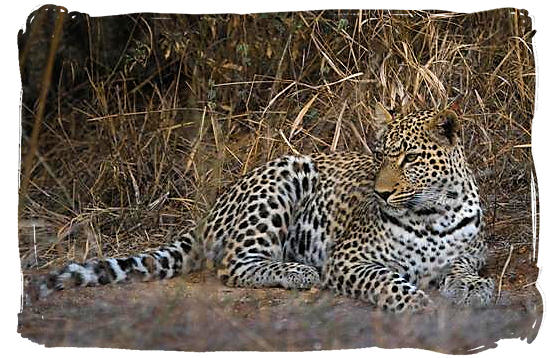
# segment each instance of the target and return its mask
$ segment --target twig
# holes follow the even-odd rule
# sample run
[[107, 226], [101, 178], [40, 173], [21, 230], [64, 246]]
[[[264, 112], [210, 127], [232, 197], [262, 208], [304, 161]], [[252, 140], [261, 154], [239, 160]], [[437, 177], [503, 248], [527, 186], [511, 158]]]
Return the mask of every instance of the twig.
[[187, 163], [186, 161], [185, 173], [187, 173], [191, 167], [193, 165], [195, 156], [202, 141], [203, 135], [203, 131], [206, 113], [206, 107], [204, 107], [199, 130], [198, 136], [192, 148], [188, 158]]
[[320, 94], [316, 93], [306, 104], [300, 111], [298, 115], [296, 117], [292, 125], [291, 130], [288, 138], [292, 138], [296, 132], [296, 131], [299, 125], [300, 127], [303, 120], [303, 118], [311, 106], [318, 96]]
[[504, 265], [501, 273], [499, 279], [498, 291], [497, 296], [496, 302], [498, 302], [500, 300], [502, 285], [503, 277], [508, 266], [510, 262], [513, 250], [514, 245], [512, 244], [511, 243], [509, 253], [506, 261]]
[[335, 132], [333, 137], [333, 141], [330, 148], [331, 152], [335, 152], [337, 147], [341, 131], [342, 119], [347, 103], [347, 101], [344, 101], [341, 111], [340, 111], [338, 119], [336, 125]]
[[292, 83], [291, 83], [281, 91], [273, 98], [271, 99], [266, 107], [263, 111], [262, 113], [262, 117], [263, 117], [272, 104], [283, 94], [293, 86], [297, 83], [293, 81]]
[[[138, 111], [127, 113], [121, 113], [111, 114], [103, 116], [91, 118], [87, 119], [88, 122], [92, 122], [107, 119], [119, 118], [127, 116], [144, 115], [155, 113], [160, 113], [176, 111], [198, 111], [203, 112], [205, 108], [168, 108], [164, 109], [155, 110], [149, 109], [145, 111]], [[89, 116], [86, 112], [85, 114]]]
[[32, 164], [35, 154], [37, 151], [39, 134], [46, 106], [46, 101], [50, 86], [54, 62], [62, 33], [64, 20], [67, 13], [67, 9], [62, 7], [57, 7], [58, 14], [55, 25], [49, 50], [47, 61], [43, 75], [40, 95], [38, 103], [38, 107], [31, 135], [30, 147], [25, 157], [23, 164], [24, 173], [20, 189], [20, 197], [23, 198], [26, 194], [32, 169]]
[[279, 130], [279, 133], [283, 139], [286, 144], [287, 144], [294, 154], [299, 155], [300, 155], [300, 152], [295, 149], [289, 141], [284, 134], [282, 130]]

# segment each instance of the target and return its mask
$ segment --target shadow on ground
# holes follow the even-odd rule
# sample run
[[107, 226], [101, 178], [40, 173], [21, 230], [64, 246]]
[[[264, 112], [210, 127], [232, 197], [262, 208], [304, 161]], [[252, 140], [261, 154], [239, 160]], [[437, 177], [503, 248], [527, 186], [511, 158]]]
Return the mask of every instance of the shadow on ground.
[[343, 297], [337, 297], [329, 292], [314, 290], [298, 292], [279, 289], [254, 289], [228, 288], [219, 283], [212, 270], [166, 281], [69, 290], [55, 294], [31, 307], [24, 307], [19, 316], [18, 332], [34, 342], [48, 346], [96, 347], [198, 351], [234, 350], [291, 351], [357, 348], [376, 346], [386, 348], [408, 347], [421, 348], [448, 353], [461, 353], [474, 352], [494, 347], [500, 338], [521, 338], [531, 342], [537, 334], [542, 314], [542, 299], [534, 285], [517, 292], [503, 291], [498, 304], [484, 309], [466, 310], [451, 306], [434, 294], [439, 308], [432, 313], [411, 315], [394, 315], [381, 312], [365, 303]]

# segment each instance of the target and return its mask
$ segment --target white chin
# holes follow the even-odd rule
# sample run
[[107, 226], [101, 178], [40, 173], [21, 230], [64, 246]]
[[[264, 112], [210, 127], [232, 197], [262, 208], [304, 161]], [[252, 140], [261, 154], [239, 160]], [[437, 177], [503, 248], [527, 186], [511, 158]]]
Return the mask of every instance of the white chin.
[[399, 205], [399, 206], [387, 203], [382, 203], [384, 204], [381, 204], [382, 209], [387, 213], [392, 215], [393, 216], [402, 216], [409, 210], [404, 206]]

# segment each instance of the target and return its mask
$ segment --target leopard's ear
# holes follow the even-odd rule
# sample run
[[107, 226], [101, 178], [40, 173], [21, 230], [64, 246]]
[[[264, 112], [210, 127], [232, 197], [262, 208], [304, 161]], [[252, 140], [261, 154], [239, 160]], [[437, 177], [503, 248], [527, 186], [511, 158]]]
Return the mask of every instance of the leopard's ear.
[[388, 110], [386, 110], [384, 106], [379, 102], [377, 102], [374, 109], [374, 124], [376, 131], [376, 139], [380, 139], [388, 127], [388, 125], [392, 123], [393, 117]]
[[449, 109], [455, 112], [458, 116], [462, 116], [463, 114], [462, 110], [463, 104], [463, 99], [461, 95], [456, 96], [449, 105], [448, 108]]
[[430, 132], [435, 138], [439, 142], [444, 145], [451, 146], [455, 145], [457, 141], [458, 137], [458, 133], [460, 126], [458, 115], [452, 109], [447, 109], [440, 112], [434, 116], [429, 125]]
[[384, 107], [382, 103], [378, 102], [377, 102], [375, 106], [375, 118], [374, 118], [378, 125], [379, 124], [386, 124], [384, 125], [390, 124], [393, 120], [393, 118], [389, 111]]

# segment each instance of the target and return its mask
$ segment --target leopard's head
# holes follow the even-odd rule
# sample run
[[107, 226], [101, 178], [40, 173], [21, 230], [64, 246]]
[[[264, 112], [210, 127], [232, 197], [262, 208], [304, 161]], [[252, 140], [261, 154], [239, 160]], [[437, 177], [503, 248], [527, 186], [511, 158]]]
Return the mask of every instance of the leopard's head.
[[387, 209], [400, 212], [408, 210], [432, 210], [447, 206], [449, 200], [456, 199], [468, 186], [475, 185], [466, 164], [459, 135], [460, 123], [458, 115], [452, 109], [422, 111], [394, 118], [379, 104], [376, 110], [377, 123], [382, 123], [380, 134], [379, 168], [375, 180], [374, 191], [380, 204]]

